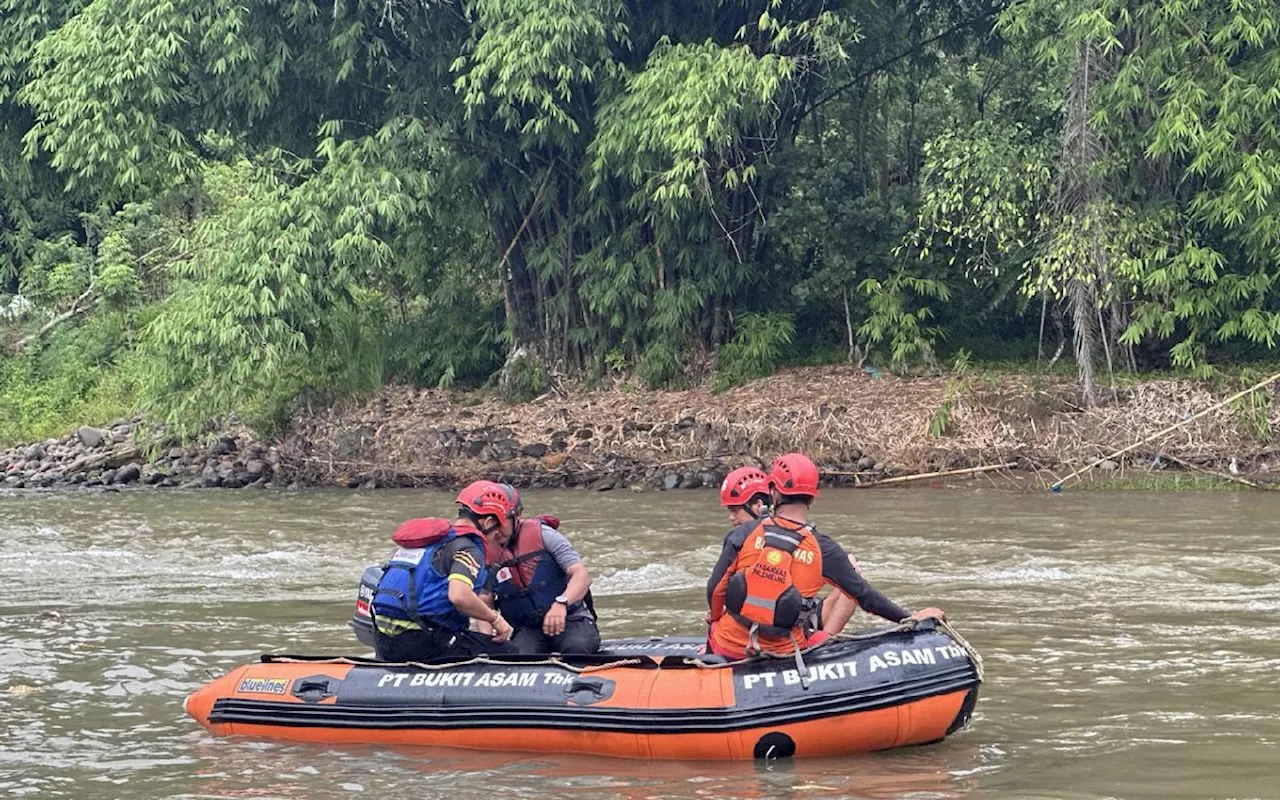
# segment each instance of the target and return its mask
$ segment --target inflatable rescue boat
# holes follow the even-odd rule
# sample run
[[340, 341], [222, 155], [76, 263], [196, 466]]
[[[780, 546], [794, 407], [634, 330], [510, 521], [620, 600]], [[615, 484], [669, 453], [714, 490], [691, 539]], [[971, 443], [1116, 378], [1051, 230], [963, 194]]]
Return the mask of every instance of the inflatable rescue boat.
[[553, 753], [569, 752], [634, 758], [711, 760], [835, 756], [939, 741], [969, 723], [982, 677], [980, 663], [964, 642], [928, 620], [909, 630], [899, 626], [842, 638], [804, 652], [800, 658], [762, 658], [730, 663], [697, 655], [701, 639], [681, 637], [605, 641], [602, 652], [591, 656], [510, 656], [395, 664], [368, 659], [267, 655], [216, 680], [186, 698], [184, 710], [211, 732], [312, 742], [434, 746]]

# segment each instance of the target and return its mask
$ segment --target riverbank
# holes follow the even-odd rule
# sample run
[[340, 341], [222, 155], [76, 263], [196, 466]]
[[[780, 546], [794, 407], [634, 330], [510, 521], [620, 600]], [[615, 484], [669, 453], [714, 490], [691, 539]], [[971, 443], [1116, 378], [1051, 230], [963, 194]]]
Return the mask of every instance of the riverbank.
[[1183, 421], [1181, 428], [1091, 470], [1090, 479], [1115, 479], [1126, 485], [1160, 484], [1161, 476], [1187, 472], [1202, 476], [1195, 484], [1242, 479], [1268, 485], [1280, 464], [1280, 450], [1270, 433], [1280, 427], [1280, 410], [1269, 394], [1253, 396], [1193, 420], [1188, 419], [1235, 391], [1232, 386], [1216, 392], [1206, 382], [1153, 380], [1122, 387], [1099, 408], [1081, 408], [1073, 381], [1062, 377], [986, 375], [957, 378], [876, 378], [850, 367], [799, 368], [717, 395], [706, 389], [654, 392], [627, 388], [558, 390], [521, 405], [510, 405], [486, 394], [392, 387], [373, 396], [298, 415], [288, 436], [276, 442], [258, 442], [243, 432], [227, 432], [199, 443], [172, 443], [135, 418], [0, 452], [4, 488], [141, 485], [190, 488], [292, 486], [385, 487], [450, 486], [482, 475], [524, 487], [584, 487], [596, 490], [693, 488], [718, 485], [727, 471], [744, 463], [767, 464], [777, 453], [798, 448], [819, 462], [826, 485], [856, 485], [985, 467], [980, 473], [934, 476], [919, 483], [975, 479], [1013, 485], [1047, 485], [1081, 466]]

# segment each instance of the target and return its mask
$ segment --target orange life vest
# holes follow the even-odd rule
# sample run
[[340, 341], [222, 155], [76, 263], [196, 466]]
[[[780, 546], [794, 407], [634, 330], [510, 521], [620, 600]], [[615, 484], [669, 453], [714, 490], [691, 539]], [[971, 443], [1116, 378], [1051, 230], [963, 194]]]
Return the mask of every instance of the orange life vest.
[[751, 654], [755, 652], [790, 653], [805, 640], [805, 628], [816, 605], [815, 598], [825, 584], [820, 546], [810, 525], [797, 526], [784, 520], [765, 517], [745, 540], [736, 560], [731, 566], [725, 597], [726, 614], [717, 619], [711, 630], [711, 639], [723, 650]]

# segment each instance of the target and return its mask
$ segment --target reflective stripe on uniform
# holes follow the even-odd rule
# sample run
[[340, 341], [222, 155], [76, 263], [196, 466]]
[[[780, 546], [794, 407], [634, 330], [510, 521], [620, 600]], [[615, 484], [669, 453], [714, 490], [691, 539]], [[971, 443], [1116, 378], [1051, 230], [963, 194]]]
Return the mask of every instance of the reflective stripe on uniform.
[[407, 631], [414, 630], [423, 630], [423, 626], [411, 620], [405, 620], [383, 617], [378, 617], [376, 626], [378, 631], [388, 636], [394, 636]]

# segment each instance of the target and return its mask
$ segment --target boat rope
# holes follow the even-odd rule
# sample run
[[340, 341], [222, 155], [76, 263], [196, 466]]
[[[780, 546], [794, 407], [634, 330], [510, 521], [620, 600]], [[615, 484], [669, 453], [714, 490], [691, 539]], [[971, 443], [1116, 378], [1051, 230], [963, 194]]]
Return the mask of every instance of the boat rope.
[[323, 659], [298, 659], [286, 657], [272, 657], [272, 663], [296, 664], [331, 664], [386, 667], [411, 667], [431, 671], [436, 671], [474, 665], [504, 666], [509, 667], [540, 666], [555, 666], [579, 674], [626, 666], [632, 666], [644, 663], [642, 658], [626, 658], [605, 663], [580, 666], [571, 665], [555, 657], [531, 661], [510, 661], [492, 660], [487, 655], [481, 654], [464, 661], [459, 661], [440, 664], [431, 664], [415, 661], [386, 662], [346, 657], [335, 657]]
[[[818, 645], [796, 651], [795, 656], [812, 651], [833, 641], [862, 641], [874, 639], [893, 634], [915, 630], [919, 622], [911, 617], [894, 625], [879, 629], [854, 633], [841, 633], [830, 637]], [[979, 682], [984, 682], [984, 665], [980, 655], [946, 620], [933, 618], [934, 625], [964, 650], [972, 662]], [[682, 663], [705, 669], [715, 669], [730, 668], [741, 665], [743, 661], [729, 661], [721, 663], [707, 663], [698, 658], [685, 658]], [[783, 655], [764, 653], [758, 658], [792, 658], [792, 654]]]
[[980, 682], [984, 682], [984, 666], [982, 658], [978, 652], [968, 643], [966, 639], [957, 632], [951, 624], [944, 619], [935, 619], [935, 624], [960, 647], [967, 653], [974, 665], [977, 678]]

